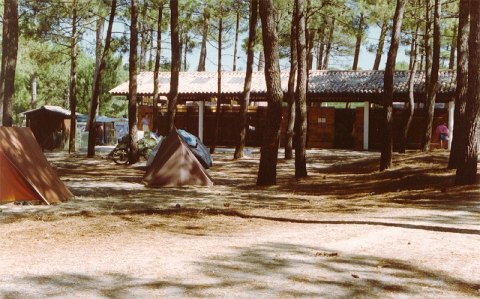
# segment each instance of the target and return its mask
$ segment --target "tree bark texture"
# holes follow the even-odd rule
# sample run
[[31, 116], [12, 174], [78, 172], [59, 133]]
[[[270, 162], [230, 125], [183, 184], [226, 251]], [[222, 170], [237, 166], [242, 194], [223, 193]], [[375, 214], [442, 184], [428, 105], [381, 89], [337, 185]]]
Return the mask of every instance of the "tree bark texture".
[[258, 0], [252, 0], [251, 2], [250, 11], [251, 9], [249, 24], [249, 36], [247, 54], [247, 60], [245, 80], [244, 87], [243, 97], [240, 102], [239, 120], [239, 124], [238, 129], [239, 130], [237, 142], [234, 155], [234, 159], [238, 159], [243, 157], [245, 148], [246, 137], [248, 124], [247, 120], [248, 114], [248, 108], [250, 100], [250, 95], [254, 62], [254, 51], [257, 25], [258, 21]]
[[2, 125], [10, 127], [13, 125], [13, 105], [15, 90], [15, 78], [17, 59], [19, 37], [18, 16], [18, 5], [17, 0], [12, 0], [10, 1], [5, 1], [4, 6], [3, 32], [2, 39], [2, 61], [0, 77], [0, 108]]
[[409, 131], [413, 118], [415, 108], [414, 93], [414, 89], [415, 77], [417, 69], [418, 63], [417, 55], [418, 43], [419, 25], [416, 26], [416, 31], [413, 38], [411, 55], [413, 59], [412, 66], [410, 71], [410, 75], [408, 89], [409, 98], [407, 115], [401, 145], [399, 151], [401, 153], [406, 153], [407, 140]]
[[264, 71], [265, 65], [265, 55], [264, 51], [260, 51], [258, 61], [258, 69], [256, 70], [260, 71]]
[[157, 29], [157, 44], [155, 56], [154, 77], [153, 103], [153, 118], [152, 131], [158, 134], [159, 128], [159, 116], [158, 110], [159, 90], [158, 92], [159, 79], [158, 81], [159, 73], [161, 56], [162, 36], [161, 31], [163, 16], [163, 2], [159, 6], [158, 14]]
[[306, 100], [307, 78], [307, 58], [305, 20], [303, 0], [296, 0], [296, 14], [297, 40], [298, 68], [296, 96], [296, 104], [295, 102], [296, 112], [295, 135], [296, 135], [295, 152], [295, 178], [307, 177], [306, 160], [306, 149], [307, 127], [307, 109]]
[[451, 135], [453, 135], [450, 155], [449, 157], [448, 168], [452, 169], [456, 169], [465, 153], [466, 152], [462, 149], [466, 143], [466, 122], [465, 111], [468, 93], [468, 46], [469, 24], [469, 0], [460, 0], [459, 5], [459, 20], [457, 38], [457, 81], [454, 116], [454, 127]]
[[430, 119], [433, 119], [433, 104], [431, 108], [429, 105], [433, 102], [427, 98], [431, 93], [430, 91], [431, 85], [432, 59], [431, 55], [432, 49], [431, 40], [432, 32], [432, 15], [431, 8], [432, 10], [431, 0], [425, 0], [425, 29], [424, 36], [425, 58], [425, 82], [426, 102], [424, 107], [422, 144], [421, 145], [422, 150], [429, 150], [432, 131]]
[[455, 185], [466, 185], [475, 184], [477, 180], [477, 175], [478, 151], [480, 146], [479, 142], [480, 126], [480, 40], [480, 1], [470, 1], [470, 31], [468, 43], [469, 56], [468, 69], [468, 96], [466, 106], [465, 118], [466, 122], [465, 130], [466, 142], [464, 149], [465, 154], [457, 167]]
[[457, 47], [457, 43], [458, 39], [457, 37], [458, 31], [458, 27], [455, 23], [453, 31], [454, 33], [452, 37], [450, 48], [449, 66], [447, 67], [450, 69], [454, 69], [455, 67], [455, 55]]
[[137, 63], [138, 31], [138, 0], [131, 0], [131, 16], [130, 39], [129, 73], [129, 93], [128, 100], [129, 136], [129, 146], [130, 150], [129, 163], [133, 164], [137, 163], [139, 159], [139, 155], [137, 135]]
[[352, 70], [357, 70], [360, 53], [361, 46], [363, 34], [364, 20], [364, 16], [362, 12], [360, 15], [360, 17], [359, 24], [357, 29], [356, 42], [354, 58], [353, 63]]
[[431, 69], [429, 80], [426, 91], [427, 93], [426, 103], [425, 105], [426, 113], [425, 122], [426, 120], [424, 135], [424, 143], [422, 147], [422, 150], [426, 151], [430, 150], [431, 140], [433, 130], [434, 106], [435, 108], [436, 97], [438, 86], [438, 81], [440, 62], [440, 37], [441, 39], [440, 17], [441, 7], [440, 0], [435, 0], [434, 11], [434, 18], [433, 25], [434, 29], [433, 36], [433, 51]]
[[[295, 103], [295, 83], [298, 66], [297, 47], [297, 26], [296, 5], [295, 3], [292, 19], [291, 29], [290, 48], [290, 69], [288, 83], [288, 88], [287, 92], [285, 96], [286, 98], [285, 102], [289, 103], [288, 104], [288, 117], [286, 130], [285, 143], [285, 159], [292, 159], [293, 155], [294, 131], [296, 106]], [[321, 56], [319, 56], [319, 62]]]
[[384, 104], [384, 127], [382, 137], [380, 171], [382, 171], [392, 167], [392, 160], [393, 142], [392, 138], [393, 128], [393, 84], [395, 65], [400, 39], [401, 29], [405, 6], [405, 0], [397, 0], [396, 8], [393, 22], [393, 26], [390, 49], [388, 53], [384, 78], [385, 93]]
[[215, 127], [212, 146], [210, 148], [210, 153], [213, 154], [215, 150], [216, 145], [218, 142], [220, 131], [221, 118], [222, 112], [221, 105], [223, 100], [222, 91], [222, 45], [223, 21], [220, 17], [219, 24], [218, 45], [217, 78], [217, 104], [215, 116]]
[[379, 70], [380, 62], [381, 62], [381, 58], [383, 54], [383, 50], [385, 42], [385, 38], [387, 33], [388, 28], [388, 24], [387, 22], [383, 22], [380, 32], [379, 40], [375, 57], [374, 64], [372, 69], [375, 70]]
[[144, 1], [142, 10], [141, 15], [142, 13], [142, 18], [140, 28], [141, 43], [140, 50], [140, 70], [142, 71], [146, 71], [147, 65], [147, 47], [149, 43], [148, 28], [147, 20], [148, 6], [149, 1]]
[[31, 77], [31, 109], [36, 109], [37, 105], [37, 72], [33, 72], [32, 76]]
[[273, 0], [261, 0], [259, 8], [262, 25], [262, 33], [265, 57], [265, 77], [267, 88], [268, 105], [266, 122], [261, 150], [259, 170], [256, 184], [260, 186], [272, 185], [276, 185], [276, 170], [278, 151], [278, 145], [280, 132], [281, 110], [283, 95], [281, 84], [278, 43], [278, 37], [276, 29], [275, 13]]
[[240, 14], [238, 11], [236, 14], [235, 37], [234, 46], [233, 61], [232, 71], [236, 71], [237, 69], [237, 53], [239, 37], [240, 23]]
[[75, 150], [76, 128], [76, 108], [77, 104], [76, 91], [77, 79], [76, 68], [77, 64], [76, 60], [77, 56], [77, 14], [76, 3], [74, 0], [72, 14], [72, 22], [71, 51], [71, 59], [70, 82], [69, 94], [70, 110], [70, 114], [71, 120], [70, 125], [69, 148], [69, 153], [74, 152]]
[[202, 39], [199, 58], [199, 62], [198, 66], [197, 71], [201, 72], [205, 71], [206, 58], [207, 54], [207, 49], [206, 44], [207, 46], [208, 31], [210, 19], [209, 13], [208, 13], [206, 9], [203, 14], [204, 17], [202, 35]]
[[172, 63], [171, 74], [170, 87], [167, 117], [167, 135], [174, 129], [175, 125], [176, 107], [178, 96], [179, 76], [181, 65], [181, 55], [182, 51], [181, 46], [179, 39], [179, 22], [178, 18], [179, 14], [178, 9], [178, 0], [170, 0], [171, 20], [171, 47]]
[[306, 61], [307, 65], [307, 70], [309, 71], [313, 69], [314, 51], [316, 30], [310, 29], [307, 26], [306, 30], [306, 34], [307, 42], [306, 40], [307, 50], [307, 57]]
[[324, 22], [323, 21], [323, 26], [320, 26], [319, 30], [318, 28], [318, 35], [319, 37], [317, 49], [317, 67], [316, 65], [317, 70], [322, 70], [323, 68], [323, 59], [325, 46], [324, 42], [325, 28], [326, 23]]
[[[103, 47], [104, 22], [103, 18], [99, 16], [97, 19], [96, 24], [95, 59], [95, 66], [94, 79], [92, 85], [92, 90], [96, 89], [95, 88], [95, 84], [98, 73], [100, 66]], [[90, 101], [90, 105], [89, 112], [85, 129], [87, 132], [90, 130], [91, 118], [90, 116], [93, 109], [95, 113], [94, 118], [96, 118], [98, 111], [98, 101], [95, 107], [92, 107], [93, 101], [91, 97]], [[95, 126], [92, 127], [95, 129]], [[95, 122], [92, 123], [95, 124]]]
[[331, 21], [331, 24], [329, 28], [329, 37], [326, 46], [324, 60], [323, 65], [323, 69], [328, 69], [330, 52], [331, 52], [332, 45], [334, 34], [335, 26], [335, 22], [336, 20], [334, 16]]
[[[106, 64], [110, 49], [112, 31], [117, 4], [117, 0], [112, 0], [109, 22], [107, 30], [107, 35], [105, 41], [105, 46], [100, 62], [97, 73], [95, 77], [92, 94], [89, 116], [89, 127], [92, 129], [89, 131], [88, 142], [87, 157], [93, 157], [95, 154], [95, 144], [96, 134], [95, 127], [97, 111], [97, 108], [99, 104], [100, 92], [100, 87], [104, 70], [105, 70]], [[130, 112], [129, 115], [130, 118]]]

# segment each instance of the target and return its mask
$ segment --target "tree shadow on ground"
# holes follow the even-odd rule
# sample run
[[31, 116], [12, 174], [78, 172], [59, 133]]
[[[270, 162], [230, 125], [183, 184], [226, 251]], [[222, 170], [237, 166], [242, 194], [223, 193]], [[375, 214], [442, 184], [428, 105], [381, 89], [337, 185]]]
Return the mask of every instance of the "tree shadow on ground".
[[[254, 154], [238, 160], [233, 160], [231, 156], [224, 153], [214, 155], [214, 165], [210, 173], [216, 183], [212, 188], [197, 187], [171, 188], [147, 188], [141, 182], [144, 172], [144, 164], [121, 166], [102, 156], [87, 159], [80, 154], [68, 155], [57, 153], [47, 156], [53, 165], [57, 173], [75, 196], [75, 200], [46, 208], [32, 209], [28, 214], [12, 213], [3, 213], [2, 221], [15, 221], [30, 216], [39, 217], [46, 213], [53, 213], [65, 215], [89, 214], [94, 215], [124, 213], [152, 210], [167, 210], [175, 213], [177, 207], [200, 210], [207, 209], [223, 209], [225, 204], [236, 210], [262, 209], [278, 212], [282, 210], [293, 218], [295, 212], [309, 211], [309, 213], [353, 213], [379, 211], [383, 208], [401, 209], [405, 208], [480, 213], [478, 202], [480, 195], [478, 185], [459, 187], [453, 186], [455, 172], [446, 168], [448, 152], [427, 153], [423, 152], [414, 152], [403, 155], [394, 155], [394, 168], [383, 172], [377, 171], [379, 153], [369, 152], [317, 150], [308, 152], [308, 178], [294, 179], [294, 160], [279, 159], [277, 174], [277, 186], [257, 187], [255, 184], [259, 161], [259, 154]], [[460, 220], [465, 214], [455, 218]]]
[[473, 284], [437, 271], [427, 269], [408, 262], [368, 255], [361, 255], [332, 251], [327, 248], [306, 246], [296, 244], [277, 242], [279, 243], [262, 243], [246, 247], [238, 246], [224, 255], [206, 255], [200, 260], [189, 261], [184, 267], [195, 269], [195, 276], [183, 276], [137, 277], [122, 273], [101, 273], [94, 275], [79, 274], [74, 272], [51, 275], [15, 277], [15, 290], [7, 284], [0, 285], [0, 297], [7, 299], [20, 298], [26, 299], [42, 297], [53, 298], [65, 297], [74, 298], [165, 298], [169, 297], [196, 298], [229, 297], [256, 298], [396, 298], [400, 297], [413, 298], [451, 298], [460, 296], [464, 298], [478, 298], [478, 291], [480, 284]]
[[[278, 217], [272, 217], [266, 216], [245, 214], [237, 211], [213, 211], [216, 213], [221, 213], [225, 215], [234, 216], [247, 219], [259, 219], [284, 222], [312, 224], [339, 224], [337, 225], [345, 224], [366, 225], [370, 225], [392, 227], [397, 227], [417, 230], [418, 229], [430, 231], [456, 233], [465, 234], [480, 235], [480, 229], [472, 229], [443, 226], [438, 226], [419, 224], [397, 223], [393, 221], [388, 222], [386, 221], [353, 221], [355, 220], [347, 221], [341, 220], [337, 221], [327, 220], [313, 220]], [[447, 219], [442, 219], [441, 223], [448, 224]], [[451, 217], [452, 222], [456, 222], [458, 219]], [[476, 223], [478, 219], [472, 219], [472, 224]], [[463, 223], [468, 223], [468, 218]]]
[[[213, 188], [178, 188], [156, 189], [147, 188], [140, 183], [144, 171], [142, 167], [118, 166], [107, 160], [78, 158], [74, 156], [65, 161], [63, 156], [54, 157], [55, 170], [78, 198], [55, 206], [45, 206], [20, 214], [3, 212], [0, 221], [5, 223], [27, 218], [42, 221], [50, 221], [69, 216], [90, 217], [109, 216], [121, 218], [133, 226], [138, 225], [155, 229], [165, 222], [145, 220], [142, 224], [136, 216], [145, 215], [173, 216], [188, 219], [205, 216], [220, 215], [293, 223], [370, 225], [473, 235], [478, 236], [478, 185], [467, 187], [450, 187], [454, 174], [445, 168], [446, 154], [432, 155], [421, 153], [396, 157], [396, 168], [381, 173], [377, 171], [378, 153], [319, 151], [309, 157], [309, 178], [293, 179], [294, 161], [280, 160], [278, 167], [278, 185], [269, 187], [255, 187], [255, 180], [258, 167], [258, 155], [235, 161], [225, 156], [216, 156], [214, 169], [211, 173], [218, 185]], [[41, 276], [33, 275], [13, 278], [15, 285], [3, 282], [0, 286], [0, 298], [66, 297], [71, 298], [148, 298], [161, 297], [205, 298], [218, 297], [283, 298], [290, 297], [303, 298], [440, 298], [477, 298], [480, 286], [409, 262], [369, 255], [359, 255], [332, 250], [326, 247], [313, 247], [280, 242], [274, 243], [261, 243], [250, 246], [237, 245], [215, 255], [206, 253], [202, 259], [193, 261], [184, 267], [195, 267], [195, 277], [176, 276], [142, 277], [124, 273], [112, 273], [84, 274], [72, 272]], [[221, 230], [212, 229], [206, 232], [192, 222], [161, 228], [186, 235], [202, 236], [209, 233], [214, 234]], [[399, 218], [389, 218], [388, 209], [431, 209], [428, 219], [419, 219], [404, 212]], [[380, 211], [378, 221], [364, 217], [361, 212]], [[303, 216], [304, 210], [311, 219], [319, 219], [317, 215], [331, 213], [332, 217], [326, 220], [316, 221]], [[208, 225], [217, 225], [226, 231], [222, 224], [213, 219]], [[346, 222], [340, 213], [356, 217]]]

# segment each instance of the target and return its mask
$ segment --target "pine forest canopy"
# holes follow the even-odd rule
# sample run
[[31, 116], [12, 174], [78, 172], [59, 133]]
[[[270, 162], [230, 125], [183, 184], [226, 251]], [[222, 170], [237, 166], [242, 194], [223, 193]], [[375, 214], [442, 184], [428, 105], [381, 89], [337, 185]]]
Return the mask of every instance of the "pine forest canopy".
[[[88, 113], [95, 68], [95, 43], [99, 20], [107, 23], [109, 1], [78, 0], [60, 1], [43, 1], [19, 0], [19, 45], [16, 74], [14, 111], [16, 122], [20, 122], [19, 113], [31, 109], [33, 105], [57, 105], [69, 108], [69, 80], [72, 20], [72, 7], [76, 7], [78, 32], [77, 39], [77, 111], [84, 114]], [[380, 52], [383, 56], [379, 69], [383, 69], [394, 7], [393, 1], [339, 1], [311, 0], [305, 8], [307, 18], [309, 69], [352, 69], [358, 35], [362, 51], [358, 53], [361, 69], [373, 69], [375, 53]], [[179, 5], [180, 40], [182, 45], [182, 70], [196, 70], [200, 57], [203, 39], [206, 39], [205, 70], [216, 71], [218, 26], [221, 18], [223, 26], [223, 43], [222, 70], [231, 71], [235, 62], [237, 70], [245, 69], [245, 50], [247, 39], [249, 1], [233, 0], [214, 1], [210, 0], [194, 1], [180, 0]], [[102, 93], [99, 107], [100, 114], [118, 116], [125, 114], [125, 101], [116, 101], [107, 91], [127, 79], [128, 62], [129, 18], [130, 1], [122, 0], [117, 5], [111, 55], [108, 60], [102, 83]], [[169, 12], [169, 1], [147, 0], [140, 1], [139, 34], [139, 70], [153, 70], [155, 49], [157, 45], [159, 7], [163, 5], [161, 29], [161, 66], [163, 70], [170, 70]], [[445, 1], [442, 10], [442, 48], [441, 63], [444, 69], [456, 67], [448, 63], [456, 51], [451, 51], [457, 22], [458, 1]], [[291, 20], [292, 1], [280, 0], [274, 2], [277, 8], [278, 31], [282, 70], [289, 70], [289, 28]], [[404, 60], [398, 62], [398, 68], [408, 69], [410, 63], [408, 55], [416, 21], [423, 20], [423, 8], [412, 1], [407, 10], [402, 35], [403, 48], [405, 52]], [[255, 48], [255, 68], [261, 68], [261, 42], [260, 37]], [[32, 86], [36, 83], [36, 99], [32, 98]], [[236, 40], [236, 33], [244, 40]], [[207, 35], [202, 34], [207, 24]], [[238, 51], [233, 58], [234, 47]], [[382, 31], [385, 25], [388, 30]]]

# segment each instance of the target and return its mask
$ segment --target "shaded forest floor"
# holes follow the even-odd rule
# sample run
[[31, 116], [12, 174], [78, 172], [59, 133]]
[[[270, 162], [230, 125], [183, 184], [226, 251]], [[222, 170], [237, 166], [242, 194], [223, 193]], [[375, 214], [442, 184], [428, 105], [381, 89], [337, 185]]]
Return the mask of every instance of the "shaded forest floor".
[[480, 246], [480, 185], [457, 187], [453, 185], [456, 172], [446, 169], [449, 152], [438, 150], [426, 153], [413, 150], [404, 155], [394, 154], [394, 168], [378, 172], [380, 153], [336, 150], [311, 150], [307, 152], [308, 178], [294, 179], [294, 160], [283, 160], [283, 152], [279, 156], [276, 187], [255, 187], [259, 158], [258, 148], [249, 155], [234, 162], [232, 150], [220, 149], [213, 155], [214, 165], [209, 173], [217, 185], [211, 188], [195, 187], [155, 189], [142, 186], [141, 180], [146, 168], [144, 162], [131, 166], [117, 166], [107, 156], [108, 151], [97, 150], [96, 158], [86, 159], [84, 151], [69, 155], [63, 152], [45, 153], [59, 176], [75, 196], [74, 200], [53, 206], [0, 204], [0, 244], [1, 298], [36, 298], [41, 296], [53, 298], [160, 298], [168, 296], [187, 298], [219, 297], [236, 298], [475, 298], [480, 296], [480, 260], [477, 253]]

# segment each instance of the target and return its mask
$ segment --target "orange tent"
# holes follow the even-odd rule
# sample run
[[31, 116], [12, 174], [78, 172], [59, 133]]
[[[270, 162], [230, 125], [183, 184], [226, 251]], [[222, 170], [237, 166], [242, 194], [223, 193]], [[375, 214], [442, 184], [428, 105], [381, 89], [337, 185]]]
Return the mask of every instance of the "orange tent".
[[58, 177], [46, 158], [36, 140], [30, 128], [0, 127], [0, 202], [37, 200], [49, 204], [59, 203], [73, 198], [73, 195]]
[[163, 140], [153, 161], [147, 170], [142, 180], [145, 185], [149, 187], [179, 187], [187, 185], [213, 186], [214, 182], [206, 172], [204, 168], [195, 156], [189, 146], [180, 135], [176, 129], [175, 129]]

